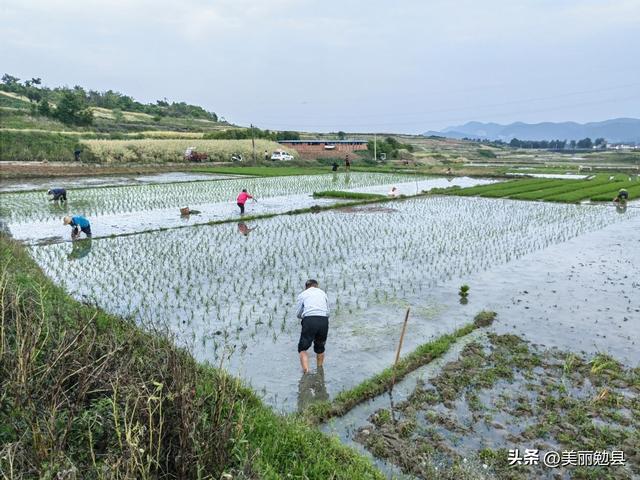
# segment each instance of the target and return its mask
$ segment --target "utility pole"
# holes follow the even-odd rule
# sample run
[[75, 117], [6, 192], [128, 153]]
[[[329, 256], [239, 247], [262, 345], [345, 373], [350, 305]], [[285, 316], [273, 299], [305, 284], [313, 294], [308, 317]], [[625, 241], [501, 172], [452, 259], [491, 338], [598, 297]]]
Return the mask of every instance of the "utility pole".
[[374, 133], [374, 161], [377, 161], [377, 134]]
[[252, 123], [251, 125], [251, 131], [252, 143], [253, 157], [253, 161], [255, 165], [257, 163], [256, 158], [255, 146], [254, 127]]

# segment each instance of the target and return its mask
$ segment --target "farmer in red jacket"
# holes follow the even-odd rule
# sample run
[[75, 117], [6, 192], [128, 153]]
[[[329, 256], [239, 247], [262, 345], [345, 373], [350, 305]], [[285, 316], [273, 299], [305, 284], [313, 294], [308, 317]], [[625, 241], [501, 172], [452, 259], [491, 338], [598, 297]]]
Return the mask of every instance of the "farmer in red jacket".
[[246, 189], [243, 189], [241, 193], [238, 195], [237, 200], [237, 204], [240, 209], [240, 214], [243, 215], [245, 211], [245, 204], [248, 199], [254, 199], [254, 201], [257, 201], [254, 197], [249, 194], [248, 194]]

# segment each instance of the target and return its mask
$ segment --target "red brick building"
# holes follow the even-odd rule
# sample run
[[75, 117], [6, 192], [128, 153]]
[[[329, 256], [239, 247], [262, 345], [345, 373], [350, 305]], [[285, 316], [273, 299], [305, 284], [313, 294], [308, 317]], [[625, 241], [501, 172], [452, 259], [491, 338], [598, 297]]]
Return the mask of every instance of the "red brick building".
[[332, 158], [343, 157], [348, 153], [360, 150], [367, 150], [367, 141], [363, 140], [284, 140], [278, 142], [282, 145], [296, 150], [302, 158], [310, 159], [321, 158]]

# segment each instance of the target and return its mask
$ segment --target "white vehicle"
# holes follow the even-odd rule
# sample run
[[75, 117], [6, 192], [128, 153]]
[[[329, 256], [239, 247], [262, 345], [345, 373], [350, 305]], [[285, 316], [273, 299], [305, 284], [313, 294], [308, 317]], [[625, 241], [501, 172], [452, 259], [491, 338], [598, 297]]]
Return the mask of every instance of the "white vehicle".
[[293, 156], [286, 152], [281, 150], [278, 150], [273, 152], [270, 158], [274, 161], [277, 160], [283, 160], [287, 161], [292, 160], [295, 158]]

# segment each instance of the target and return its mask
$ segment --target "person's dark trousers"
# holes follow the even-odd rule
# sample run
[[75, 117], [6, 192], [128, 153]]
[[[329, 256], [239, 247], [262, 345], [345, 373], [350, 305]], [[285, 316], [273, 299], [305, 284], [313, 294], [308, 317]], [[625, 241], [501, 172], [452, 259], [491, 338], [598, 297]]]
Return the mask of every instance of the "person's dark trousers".
[[65, 193], [55, 194], [53, 200], [56, 201], [62, 201], [66, 202], [67, 201], [66, 192]]
[[303, 318], [301, 322], [302, 329], [298, 346], [298, 352], [306, 351], [313, 345], [315, 354], [321, 354], [325, 352], [325, 346], [328, 334], [328, 317], [316, 316], [309, 316]]
[[92, 234], [90, 226], [86, 226], [88, 227], [81, 227], [83, 228], [75, 227], [73, 230], [73, 234], [74, 236], [78, 236], [80, 231], [81, 231], [89, 238], [93, 237], [92, 236]]
[[243, 214], [244, 214], [245, 211], [244, 204], [240, 203], [237, 203], [237, 204], [240, 209], [240, 213]]

